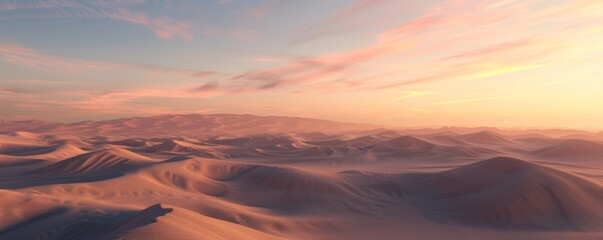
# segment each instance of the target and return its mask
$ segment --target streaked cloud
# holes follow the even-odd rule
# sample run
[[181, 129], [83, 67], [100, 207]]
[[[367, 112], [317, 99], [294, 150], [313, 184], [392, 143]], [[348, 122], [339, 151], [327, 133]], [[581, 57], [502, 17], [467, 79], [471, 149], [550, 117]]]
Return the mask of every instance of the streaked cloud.
[[403, 95], [392, 99], [392, 101], [398, 101], [402, 100], [416, 97], [430, 95], [438, 93], [434, 91], [405, 91]]
[[[287, 66], [248, 72], [237, 76], [237, 80], [247, 79], [254, 84], [248, 84], [261, 89], [281, 88], [292, 85], [300, 85], [305, 86], [309, 83], [339, 79], [339, 85], [375, 89], [386, 89], [436, 81], [443, 81], [461, 79], [479, 79], [545, 67], [565, 61], [566, 57], [581, 40], [571, 34], [578, 34], [581, 30], [575, 28], [560, 32], [554, 27], [557, 21], [574, 21], [584, 16], [576, 15], [584, 6], [584, 2], [561, 1], [558, 5], [550, 6], [539, 0], [529, 1], [474, 1], [446, 1], [427, 10], [423, 15], [382, 32], [373, 43], [356, 49], [298, 60]], [[370, 71], [369, 63], [379, 64], [381, 60], [395, 57], [405, 58], [399, 66], [405, 70], [387, 74], [381, 79], [360, 83], [354, 80], [359, 79], [350, 73], [362, 70]], [[513, 33], [513, 38], [505, 37], [492, 37], [501, 32]], [[359, 1], [359, 5], [383, 3], [380, 1]], [[550, 23], [539, 31], [526, 30]], [[352, 6], [347, 10], [340, 14], [346, 16], [345, 12], [360, 10]], [[345, 80], [354, 81], [354, 85], [345, 85]], [[414, 56], [423, 60], [413, 61]], [[467, 45], [474, 40], [477, 44]]]
[[460, 104], [464, 103], [477, 102], [490, 100], [503, 99], [508, 97], [502, 96], [497, 96], [495, 97], [486, 97], [476, 98], [462, 99], [446, 101], [438, 102], [431, 104], [434, 105], [447, 105]]
[[[196, 26], [193, 21], [181, 20], [168, 16], [152, 16], [148, 13], [142, 10], [131, 10], [128, 8], [136, 8], [140, 9], [151, 4], [154, 6], [160, 6], [166, 9], [174, 8], [170, 2], [159, 2], [140, 0], [124, 0], [102, 1], [86, 0], [82, 1], [68, 0], [26, 0], [22, 1], [6, 1], [0, 3], [0, 11], [4, 12], [0, 16], [0, 20], [41, 19], [66, 18], [77, 18], [108, 19], [127, 23], [148, 28], [152, 30], [158, 38], [168, 40], [177, 38], [186, 41], [191, 41], [195, 35], [202, 35], [241, 38], [243, 34], [241, 29], [214, 29], [202, 26]], [[247, 32], [244, 37], [248, 37], [250, 30], [246, 30]], [[187, 8], [180, 8], [181, 11]], [[17, 13], [10, 13], [13, 12], [20, 11]]]
[[440, 123], [449, 119], [462, 124], [485, 122], [499, 123], [501, 119], [487, 119], [513, 112], [513, 122], [559, 119], [580, 116], [584, 118], [603, 118], [603, 101], [596, 90], [602, 88], [600, 62], [603, 58], [603, 0], [463, 0], [428, 0], [424, 1], [372, 0], [337, 1], [333, 2], [265, 0], [234, 1], [228, 0], [196, 1], [132, 0], [74, 1], [27, 0], [19, 1], [0, 0], [0, 30], [5, 31], [0, 41], [0, 98], [8, 104], [2, 110], [10, 113], [63, 111], [76, 118], [79, 112], [83, 118], [92, 114], [149, 114], [183, 110], [208, 109], [229, 112], [261, 111], [266, 114], [288, 112], [303, 115], [361, 122], [380, 121], [387, 124]]
[[201, 78], [214, 74], [213, 72], [174, 68], [149, 64], [127, 63], [111, 62], [80, 59], [49, 54], [37, 50], [28, 48], [18, 45], [0, 43], [0, 60], [13, 65], [26, 67], [44, 71], [50, 71], [68, 73], [74, 73], [92, 71], [106, 71], [118, 69], [132, 71], [137, 71], [152, 74], [165, 74], [173, 76]]
[[176, 20], [166, 17], [152, 18], [142, 12], [131, 12], [126, 9], [118, 9], [114, 12], [110, 13], [106, 13], [106, 16], [110, 18], [144, 26], [152, 29], [157, 36], [157, 37], [168, 40], [173, 39], [178, 37], [186, 41], [191, 41], [196, 32], [192, 23]]
[[132, 113], [148, 115], [157, 114], [163, 114], [178, 111], [176, 107], [155, 106], [140, 101], [146, 98], [185, 99], [200, 99], [217, 96], [224, 93], [213, 88], [197, 89], [190, 85], [183, 85], [167, 88], [147, 88], [135, 89], [127, 91], [58, 91], [39, 94], [11, 89], [0, 88], [0, 93], [5, 95], [0, 95], [0, 99], [4, 99], [16, 97], [8, 106], [18, 107], [25, 110], [44, 110], [61, 109], [67, 112], [77, 112], [81, 114], [95, 115], [110, 114], [127, 114]]

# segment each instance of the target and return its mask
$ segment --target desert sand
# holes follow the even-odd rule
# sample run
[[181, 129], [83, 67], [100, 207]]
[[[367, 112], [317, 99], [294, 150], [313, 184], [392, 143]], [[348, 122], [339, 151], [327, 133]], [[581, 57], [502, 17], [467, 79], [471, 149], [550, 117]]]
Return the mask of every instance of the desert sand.
[[361, 239], [603, 239], [603, 134], [565, 130], [536, 130], [508, 131], [491, 128], [398, 129], [366, 124], [351, 124], [311, 119], [228, 114], [210, 115], [189, 114], [131, 118], [63, 124], [34, 121], [0, 121], [0, 239]]

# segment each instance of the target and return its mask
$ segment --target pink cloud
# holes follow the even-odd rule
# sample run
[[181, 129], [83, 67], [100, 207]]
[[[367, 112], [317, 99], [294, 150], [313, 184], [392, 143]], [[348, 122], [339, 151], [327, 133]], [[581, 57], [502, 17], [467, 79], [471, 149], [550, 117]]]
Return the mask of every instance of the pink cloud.
[[306, 84], [341, 76], [348, 70], [359, 64], [388, 53], [394, 48], [398, 48], [398, 46], [386, 45], [374, 45], [366, 48], [362, 48], [347, 52], [336, 53], [312, 58], [305, 58], [297, 59], [291, 64], [280, 67], [247, 72], [234, 77], [233, 80], [244, 81], [243, 86], [258, 89], [271, 89], [293, 85]]
[[22, 93], [21, 91], [13, 89], [5, 88], [0, 87], [0, 93], [3, 94], [15, 94]]
[[264, 2], [258, 6], [248, 9], [245, 13], [248, 17], [256, 19], [262, 19], [264, 18], [271, 13], [274, 9], [275, 8], [284, 3], [286, 3], [281, 0], [264, 0]]
[[[281, 88], [307, 88], [313, 85], [336, 89], [372, 88], [378, 89], [445, 80], [484, 78], [543, 67], [562, 61], [566, 58], [563, 52], [572, 51], [572, 46], [579, 45], [580, 40], [572, 38], [582, 29], [570, 29], [562, 33], [554, 27], [558, 21], [571, 22], [589, 15], [581, 12], [590, 4], [570, 1], [550, 7], [544, 4], [542, 0], [518, 1], [468, 1], [448, 1], [430, 8], [424, 14], [380, 33], [373, 43], [365, 46], [347, 51], [296, 60], [283, 66], [246, 72], [232, 79], [242, 81], [241, 86], [258, 90]], [[389, 70], [377, 79], [364, 76], [353, 76], [360, 72], [371, 72], [371, 62], [376, 65], [384, 63], [385, 59], [399, 62], [400, 70], [393, 73]], [[347, 14], [364, 10], [360, 6], [383, 3], [379, 1], [365, 0], [341, 11], [340, 15], [345, 18], [354, 14]], [[542, 25], [548, 22], [551, 26]], [[561, 33], [564, 37], [558, 38]]]
[[95, 69], [108, 68], [110, 64], [91, 61], [81, 61], [83, 60], [65, 58], [42, 53], [33, 49], [26, 48], [19, 45], [9, 44], [4, 44], [0, 43], [0, 59], [8, 63], [15, 65], [41, 69], [48, 69], [61, 70], [76, 71], [83, 68], [90, 69]]
[[[420, 2], [388, 0], [358, 0], [336, 11], [302, 31], [303, 35], [291, 42], [294, 44], [301, 44], [315, 40], [324, 37], [334, 35], [338, 35], [363, 29], [367, 27], [372, 27], [392, 22], [399, 17], [405, 15], [406, 11], [418, 11], [420, 5], [424, 5]], [[371, 17], [370, 13], [377, 14]]]
[[126, 9], [118, 9], [117, 11], [109, 15], [111, 18], [144, 26], [151, 28], [159, 38], [165, 39], [169, 40], [178, 37], [186, 41], [191, 41], [195, 32], [192, 24], [187, 22], [174, 20], [166, 17], [152, 18], [142, 12], [133, 13]]
[[[141, 99], [148, 98], [153, 98], [182, 99], [187, 98], [192, 99], [213, 97], [223, 94], [217, 87], [212, 87], [210, 84], [202, 90], [191, 85], [183, 85], [172, 87], [140, 89], [135, 90], [102, 92], [85, 90], [46, 92], [42, 93], [17, 92], [9, 89], [5, 89], [12, 94], [0, 94], [0, 99], [6, 100], [9, 104], [5, 107], [17, 108], [21, 110], [29, 110], [37, 112], [48, 111], [60, 111], [66, 114], [71, 113], [75, 113], [92, 115], [111, 114], [136, 114], [151, 115], [178, 112], [177, 107], [166, 107], [153, 104], [144, 103]], [[4, 93], [4, 89], [0, 88], [0, 93]]]
[[[596, 26], [592, 21], [596, 15], [589, 10], [596, 1], [573, 2], [569, 1], [553, 6], [545, 5], [543, 0], [514, 1], [484, 1], [467, 0], [463, 1], [448, 1], [427, 9], [422, 15], [382, 31], [369, 44], [344, 51], [321, 54], [312, 57], [279, 59], [277, 65], [239, 73], [234, 77], [215, 82], [154, 89], [145, 89], [104, 93], [93, 92], [61, 93], [62, 96], [77, 96], [77, 100], [59, 100], [49, 103], [90, 112], [111, 108], [115, 111], [136, 111], [144, 105], [135, 100], [152, 97], [177, 98], [198, 98], [263, 91], [322, 92], [400, 88], [410, 85], [464, 79], [481, 79], [548, 66], [564, 61], [566, 57], [582, 54], [573, 48], [580, 47], [583, 32]], [[56, 69], [69, 72], [119, 69], [140, 71], [151, 74], [169, 74], [173, 76], [202, 77], [212, 76], [213, 72], [140, 64], [128, 64], [86, 60], [53, 55], [15, 45], [0, 44], [0, 59], [11, 64], [45, 70]], [[152, 29], [159, 38], [190, 40], [196, 32], [191, 25], [179, 23], [170, 19], [152, 18], [143, 13], [124, 10], [115, 14], [115, 18]], [[336, 19], [349, 19], [365, 9], [361, 6], [370, 6], [383, 3], [376, 0], [362, 0], [334, 15]], [[231, 35], [236, 38], [245, 37], [247, 33], [243, 31]], [[272, 61], [275, 59], [257, 58], [250, 61]], [[156, 112], [170, 109], [158, 108], [149, 111]], [[221, 34], [218, 29], [210, 34]]]

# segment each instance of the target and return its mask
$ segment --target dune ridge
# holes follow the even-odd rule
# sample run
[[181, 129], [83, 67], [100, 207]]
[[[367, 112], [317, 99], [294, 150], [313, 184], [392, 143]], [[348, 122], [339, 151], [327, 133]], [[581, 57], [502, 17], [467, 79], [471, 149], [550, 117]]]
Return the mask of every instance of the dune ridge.
[[603, 188], [599, 185], [575, 175], [513, 158], [499, 157], [482, 161], [443, 172], [427, 175], [415, 186], [425, 209], [432, 217], [441, 221], [489, 227], [515, 229], [568, 229], [575, 230], [600, 229], [603, 221]]
[[[495, 129], [423, 129], [403, 131], [359, 126], [341, 126], [321, 133], [318, 128], [331, 127], [334, 122], [289, 118], [236, 115], [169, 115], [156, 117], [93, 121], [71, 124], [48, 124], [36, 121], [1, 123], [21, 130], [0, 135], [0, 239], [367, 239], [398, 239], [402, 236], [415, 239], [603, 239], [603, 155], [600, 137], [573, 135], [570, 139], [533, 133], [512, 135]], [[128, 136], [142, 128], [149, 131]], [[39, 132], [27, 132], [22, 129], [33, 129]]]

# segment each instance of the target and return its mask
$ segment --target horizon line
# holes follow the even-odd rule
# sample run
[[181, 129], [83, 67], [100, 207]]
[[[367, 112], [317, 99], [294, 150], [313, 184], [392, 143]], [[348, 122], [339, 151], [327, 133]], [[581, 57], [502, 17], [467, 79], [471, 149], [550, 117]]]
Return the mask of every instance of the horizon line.
[[525, 131], [529, 130], [542, 131], [550, 130], [571, 131], [578, 131], [597, 134], [599, 133], [603, 133], [603, 128], [599, 129], [588, 129], [572, 128], [556, 126], [534, 126], [530, 127], [522, 126], [497, 126], [475, 125], [426, 125], [422, 126], [418, 125], [410, 126], [396, 126], [383, 124], [360, 122], [351, 122], [328, 119], [303, 116], [275, 115], [265, 115], [246, 113], [232, 113], [221, 112], [217, 113], [170, 113], [154, 115], [137, 115], [126, 117], [104, 118], [102, 119], [92, 120], [67, 121], [63, 122], [42, 120], [38, 119], [12, 120], [0, 117], [0, 121], [5, 122], [21, 122], [36, 121], [51, 124], [74, 124], [88, 122], [98, 122], [124, 119], [139, 118], [150, 118], [164, 116], [191, 115], [240, 115], [238, 116], [246, 115], [258, 117], [269, 117], [292, 118], [299, 118], [303, 119], [325, 121], [349, 124], [372, 125], [378, 128], [401, 130], [413, 130], [430, 129], [435, 130], [445, 128], [457, 128], [480, 129], [487, 129], [492, 128], [503, 131]]

